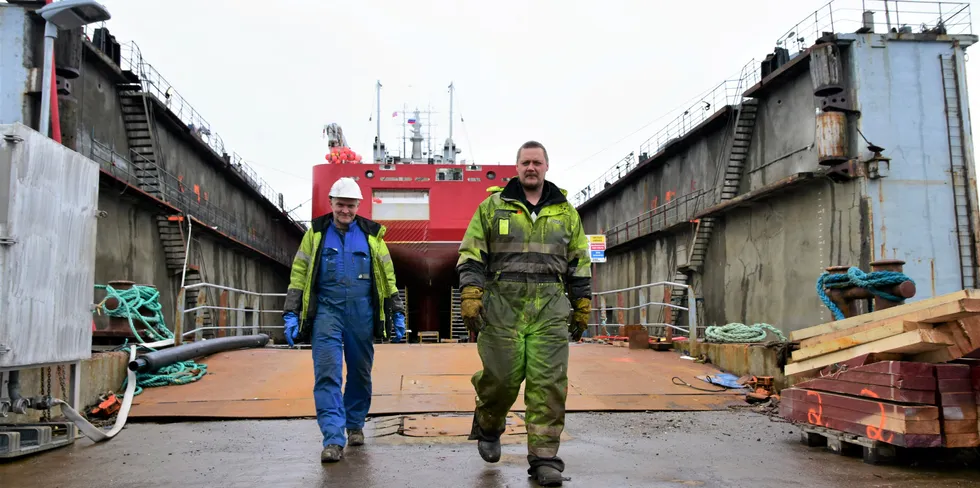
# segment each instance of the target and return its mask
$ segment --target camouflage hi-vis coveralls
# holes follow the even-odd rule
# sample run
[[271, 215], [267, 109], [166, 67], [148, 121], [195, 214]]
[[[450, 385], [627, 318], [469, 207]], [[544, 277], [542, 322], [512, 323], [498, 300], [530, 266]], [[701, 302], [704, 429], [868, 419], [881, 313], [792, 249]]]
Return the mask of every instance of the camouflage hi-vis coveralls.
[[589, 250], [579, 215], [565, 197], [565, 192], [550, 182], [538, 215], [533, 219], [524, 203], [523, 188], [516, 177], [503, 188], [491, 188], [492, 195], [482, 202], [472, 218], [462, 241], [457, 266], [461, 288], [475, 286], [484, 290], [485, 326], [478, 336], [478, 349], [484, 368], [471, 378], [478, 397], [472, 439], [496, 440], [505, 431], [505, 417], [516, 399], [522, 382], [526, 379], [525, 396], [529, 459], [530, 465], [549, 464], [563, 471], [564, 464], [557, 456], [560, 436], [564, 427], [569, 341], [568, 323], [572, 302], [579, 298], [591, 296]]

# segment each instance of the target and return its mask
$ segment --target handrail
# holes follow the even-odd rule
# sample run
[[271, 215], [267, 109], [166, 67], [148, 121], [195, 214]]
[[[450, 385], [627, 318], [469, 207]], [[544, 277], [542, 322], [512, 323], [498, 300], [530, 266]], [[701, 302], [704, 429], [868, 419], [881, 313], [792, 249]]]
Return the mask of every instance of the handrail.
[[[180, 345], [184, 337], [194, 334], [196, 342], [203, 339], [203, 330], [231, 330], [236, 335], [242, 335], [246, 328], [251, 329], [251, 334], [257, 334], [260, 329], [283, 329], [284, 325], [259, 325], [259, 314], [266, 313], [282, 314], [284, 310], [273, 308], [262, 308], [262, 298], [280, 298], [285, 297], [285, 293], [266, 293], [258, 292], [205, 282], [183, 286], [178, 292], [176, 303], [175, 325], [174, 329], [175, 345]], [[223, 324], [204, 326], [204, 314], [205, 310], [220, 310], [237, 312], [232, 320], [236, 325], [223, 325]], [[207, 304], [207, 298], [206, 289], [212, 289], [238, 294], [237, 305], [231, 305], [232, 299], [228, 300], [229, 306]], [[196, 313], [195, 328], [185, 331], [185, 314]], [[194, 306], [187, 308], [187, 291], [198, 290], [197, 302]], [[251, 325], [246, 325], [247, 313], [252, 313]]]
[[[855, 32], [868, 25], [876, 32], [889, 32], [894, 28], [898, 33], [912, 32], [913, 28], [921, 32], [944, 32], [948, 34], [972, 34], [972, 18], [969, 2], [914, 0], [832, 0], [795, 24], [776, 40], [775, 47], [787, 49], [791, 59], [812, 45], [827, 32]], [[753, 59], [742, 68], [737, 76], [731, 77], [714, 86], [679, 115], [658, 130], [639, 146], [639, 163], [658, 154], [669, 144], [684, 137], [696, 126], [727, 106], [737, 105], [743, 101], [745, 90], [761, 81], [761, 66]], [[575, 205], [580, 206], [592, 199], [607, 186], [627, 176], [637, 165], [626, 171], [620, 171], [624, 160], [620, 160], [583, 188], [572, 192]], [[871, 23], [865, 24], [864, 12], [872, 13]]]
[[[665, 327], [687, 333], [692, 344], [698, 340], [697, 315], [696, 301], [693, 288], [686, 284], [668, 281], [658, 281], [629, 287], [611, 290], [591, 292], [593, 304], [592, 311], [596, 316], [595, 322], [588, 324], [590, 334], [600, 335], [600, 329], [616, 324], [607, 324], [605, 320], [606, 312], [616, 310], [630, 310], [641, 309], [653, 306], [657, 306], [684, 311], [687, 311], [688, 325], [686, 329], [675, 324], [655, 323], [646, 323], [645, 319], [641, 318], [642, 325], [648, 327]], [[603, 297], [607, 295], [618, 294], [654, 287], [661, 287], [682, 288], [686, 290], [687, 300], [687, 307], [681, 306], [670, 303], [656, 302], [652, 301], [633, 306], [615, 307], [607, 307]], [[598, 308], [594, 305], [598, 301]]]
[[[120, 45], [121, 59], [121, 69], [129, 71], [137, 75], [143, 91], [153, 95], [173, 113], [219, 157], [227, 160], [232, 168], [252, 187], [273, 205], [279, 207], [277, 202], [281, 194], [275, 191], [246, 161], [243, 157], [233, 151], [228, 151], [223, 140], [211, 126], [159, 71], [151, 64], [144, 59], [140, 49], [134, 40]], [[283, 213], [293, 220], [298, 221], [294, 216], [290, 215], [283, 208]]]
[[280, 263], [291, 265], [293, 256], [290, 250], [269, 239], [261, 237], [257, 232], [250, 232], [247, 225], [231, 214], [205, 200], [200, 200], [192, 193], [187, 193], [180, 179], [138, 153], [131, 151], [131, 158], [145, 168], [152, 167], [157, 173], [156, 181], [151, 177], [142, 176], [132, 161], [118, 154], [107, 145], [92, 137], [89, 157], [100, 164], [103, 169], [117, 178], [121, 178], [141, 189], [146, 186], [157, 186], [167, 202], [211, 227], [270, 256]]

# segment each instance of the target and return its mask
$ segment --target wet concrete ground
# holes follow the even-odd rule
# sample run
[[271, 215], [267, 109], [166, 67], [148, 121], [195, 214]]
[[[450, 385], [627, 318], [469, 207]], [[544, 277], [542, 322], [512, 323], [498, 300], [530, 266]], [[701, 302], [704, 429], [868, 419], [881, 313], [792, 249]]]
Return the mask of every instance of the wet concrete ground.
[[[161, 424], [132, 423], [113, 440], [95, 446], [85, 438], [71, 446], [0, 466], [0, 486], [97, 487], [213, 486], [218, 487], [300, 486], [399, 487], [536, 487], [527, 477], [526, 447], [521, 436], [511, 438], [499, 463], [487, 464], [477, 455], [475, 442], [454, 438], [413, 438], [397, 435], [369, 438], [366, 446], [347, 448], [345, 461], [327, 466], [319, 464], [320, 437], [314, 419], [289, 420], [194, 422]], [[566, 429], [569, 439], [562, 443], [560, 454], [567, 464], [565, 486], [592, 487], [791, 487], [915, 487], [944, 488], [980, 486], [980, 466], [959, 464], [940, 467], [874, 466], [860, 460], [801, 445], [798, 428], [746, 410], [685, 413], [569, 413]]]

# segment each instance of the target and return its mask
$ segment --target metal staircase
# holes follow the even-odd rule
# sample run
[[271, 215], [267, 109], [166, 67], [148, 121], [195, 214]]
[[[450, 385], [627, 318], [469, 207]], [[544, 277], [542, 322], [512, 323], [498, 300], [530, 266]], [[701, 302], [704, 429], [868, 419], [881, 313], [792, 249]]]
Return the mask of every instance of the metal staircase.
[[[145, 192], [161, 201], [168, 201], [162, 173], [159, 168], [160, 163], [154, 135], [154, 119], [152, 105], [140, 83], [138, 74], [127, 71], [126, 75], [131, 82], [119, 84], [124, 126], [126, 131], [134, 173], [139, 188]], [[156, 215], [156, 225], [164, 251], [166, 267], [171, 276], [179, 280], [184, 271], [187, 251], [187, 241], [183, 225], [186, 217], [178, 215]], [[198, 267], [189, 265], [184, 280], [184, 286], [199, 283], [204, 279]], [[191, 308], [197, 305], [200, 288], [187, 290], [185, 306]], [[204, 310], [204, 325], [209, 327], [212, 323], [211, 310]]]
[[456, 287], [451, 287], [451, 338], [460, 341], [464, 341], [469, 339], [469, 333], [462, 319], [461, 312], [461, 291]]
[[941, 64], [948, 132], [955, 214], [956, 232], [963, 288], [968, 289], [977, 287], [975, 246], [974, 231], [971, 218], [970, 197], [966, 160], [964, 156], [962, 112], [957, 65], [952, 55], [941, 55]]
[[[752, 136], [755, 128], [759, 101], [752, 99], [744, 99], [741, 104], [736, 115], [731, 145], [720, 191], [719, 199], [720, 203], [732, 199], [738, 195], [738, 189], [743, 176]], [[717, 223], [717, 218], [708, 216], [700, 219], [695, 230], [687, 261], [679, 266], [673, 281], [687, 285], [690, 273], [701, 272], [713, 231]], [[674, 287], [671, 296], [671, 304], [686, 306], [686, 291], [682, 288]], [[676, 324], [681, 311], [672, 308], [671, 322]]]

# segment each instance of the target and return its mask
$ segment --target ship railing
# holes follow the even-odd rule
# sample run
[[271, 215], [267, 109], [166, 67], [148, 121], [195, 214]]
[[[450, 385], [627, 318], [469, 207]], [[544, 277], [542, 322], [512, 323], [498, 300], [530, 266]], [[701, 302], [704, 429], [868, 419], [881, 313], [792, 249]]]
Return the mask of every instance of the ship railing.
[[[659, 281], [630, 287], [592, 293], [592, 311], [585, 337], [601, 337], [618, 336], [618, 329], [622, 324], [612, 322], [608, 313], [618, 311], [629, 312], [639, 309], [640, 325], [645, 326], [651, 337], [659, 336], [661, 333], [671, 341], [675, 330], [687, 335], [689, 341], [693, 343], [703, 336], [703, 328], [698, 327], [698, 312], [693, 288], [686, 284], [667, 281]], [[688, 305], [684, 306], [645, 299], [647, 295], [638, 291], [647, 289], [658, 288], [672, 291], [682, 289]], [[660, 307], [660, 316], [671, 316], [670, 311], [674, 309], [687, 312], [687, 327], [668, 323], [647, 321], [653, 307]], [[639, 297], [639, 304], [627, 306], [628, 298], [635, 292]], [[608, 296], [613, 296], [617, 306], [607, 306]], [[673, 295], [665, 292], [665, 296]]]
[[640, 237], [658, 232], [684, 222], [688, 222], [701, 211], [708, 207], [710, 200], [705, 197], [714, 193], [712, 191], [701, 189], [670, 200], [627, 221], [621, 223], [605, 233], [608, 248]]
[[[969, 2], [912, 0], [831, 0], [795, 24], [775, 41], [776, 48], [785, 48], [791, 59], [816, 43], [819, 38], [827, 33], [850, 32], [872, 32], [921, 33], [972, 34], [972, 17]], [[726, 105], [735, 105], [744, 101], [744, 92], [761, 80], [761, 66], [754, 59], [744, 66], [738, 76], [724, 81], [702, 94], [678, 116], [640, 145], [638, 165], [658, 154], [673, 142], [679, 140]], [[609, 186], [623, 178], [628, 173], [620, 161], [584, 188], [574, 194], [575, 205], [580, 206]]]
[[776, 42], [776, 46], [787, 49], [791, 57], [814, 45], [819, 38], [827, 33], [864, 31], [882, 33], [891, 32], [893, 28], [899, 33], [917, 33], [932, 32], [950, 34], [972, 34], [972, 21], [969, 2], [913, 0], [833, 0], [818, 8], [788, 29]]
[[176, 176], [134, 151], [130, 151], [130, 159], [125, 158], [106, 145], [92, 137], [89, 158], [99, 163], [104, 170], [113, 176], [135, 187], [153, 194], [154, 189], [159, 190], [157, 197], [199, 220], [213, 229], [261, 252], [286, 265], [291, 265], [293, 257], [290, 250], [271, 240], [262, 237], [259, 231], [241, 222], [235, 216], [211, 203], [206, 192], [196, 192]]
[[[263, 330], [276, 330], [283, 329], [285, 325], [260, 325], [260, 314], [282, 314], [282, 301], [286, 297], [286, 293], [263, 293], [203, 282], [183, 286], [178, 292], [174, 331], [174, 345], [179, 346], [189, 336], [193, 335], [195, 341], [204, 340], [204, 331], [223, 331], [227, 334], [235, 336], [258, 334]], [[206, 311], [215, 310], [219, 311], [216, 325], [205, 326]], [[209, 290], [216, 290], [221, 294], [217, 305], [208, 303]], [[187, 294], [192, 291], [197, 291], [196, 305], [186, 308]], [[188, 322], [187, 315], [193, 313], [195, 317], [193, 322]], [[235, 302], [235, 306], [223, 305]], [[276, 305], [267, 306], [270, 302]]]
[[275, 191], [241, 156], [234, 152], [229, 153], [222, 139], [212, 127], [176, 89], [172, 84], [168, 81], [148, 62], [144, 59], [138, 46], [133, 40], [120, 46], [122, 69], [133, 73], [138, 76], [143, 91], [153, 95], [160, 101], [186, 125], [190, 131], [212, 149], [216, 155], [229, 161], [232, 168], [241, 175], [246, 182], [272, 203], [278, 205], [281, 194]]
[[580, 191], [576, 192], [574, 199], [576, 205], [581, 205], [611, 185], [624, 178], [639, 165], [660, 153], [671, 144], [679, 140], [720, 111], [730, 106], [739, 104], [743, 99], [744, 88], [758, 82], [760, 75], [759, 65], [753, 59], [736, 74], [698, 96], [678, 115], [640, 145], [638, 159], [631, 153], [622, 159]]

